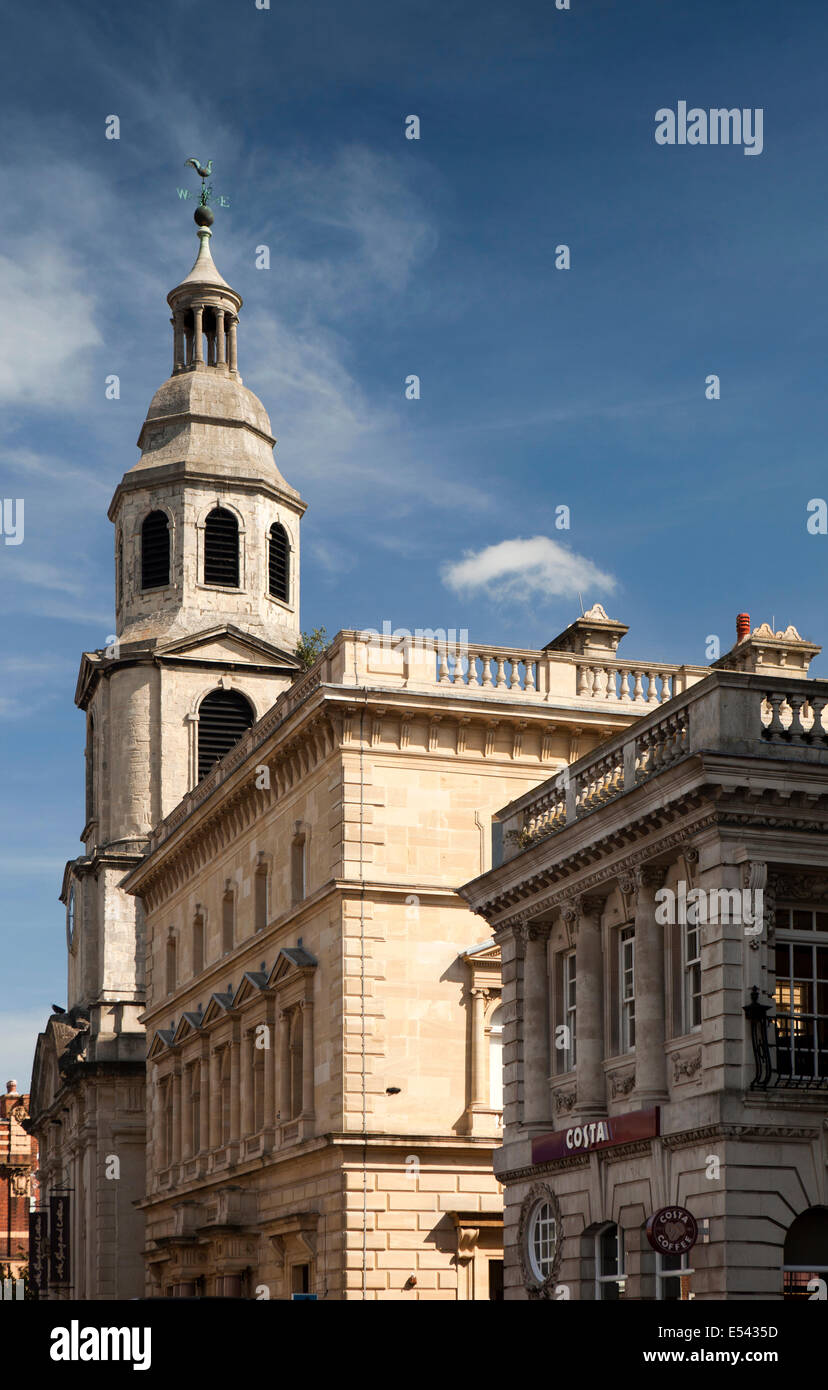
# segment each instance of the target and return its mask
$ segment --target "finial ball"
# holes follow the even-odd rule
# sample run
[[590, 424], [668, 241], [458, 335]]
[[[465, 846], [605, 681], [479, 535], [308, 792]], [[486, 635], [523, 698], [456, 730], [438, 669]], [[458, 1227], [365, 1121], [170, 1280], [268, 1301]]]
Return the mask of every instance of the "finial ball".
[[214, 212], [207, 206], [198, 206], [194, 213], [194, 220], [198, 226], [204, 226], [208, 227], [212, 225], [214, 221]]

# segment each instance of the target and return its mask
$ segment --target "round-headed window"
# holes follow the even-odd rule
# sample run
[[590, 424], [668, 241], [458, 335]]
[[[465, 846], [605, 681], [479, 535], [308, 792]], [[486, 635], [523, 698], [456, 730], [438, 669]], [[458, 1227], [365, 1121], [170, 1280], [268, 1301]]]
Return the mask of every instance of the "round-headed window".
[[557, 1227], [552, 1205], [546, 1199], [536, 1203], [530, 1218], [527, 1237], [529, 1263], [533, 1274], [540, 1284], [546, 1281], [552, 1272], [557, 1242]]

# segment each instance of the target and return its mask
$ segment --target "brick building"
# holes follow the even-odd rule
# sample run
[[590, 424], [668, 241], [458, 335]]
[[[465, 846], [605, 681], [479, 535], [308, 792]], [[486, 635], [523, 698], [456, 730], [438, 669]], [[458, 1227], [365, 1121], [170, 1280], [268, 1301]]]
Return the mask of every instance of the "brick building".
[[29, 1095], [18, 1093], [16, 1080], [8, 1080], [5, 1093], [0, 1098], [0, 1263], [8, 1275], [15, 1279], [28, 1264], [30, 1198], [34, 1195], [34, 1175], [37, 1165], [37, 1141], [22, 1126], [29, 1116]]

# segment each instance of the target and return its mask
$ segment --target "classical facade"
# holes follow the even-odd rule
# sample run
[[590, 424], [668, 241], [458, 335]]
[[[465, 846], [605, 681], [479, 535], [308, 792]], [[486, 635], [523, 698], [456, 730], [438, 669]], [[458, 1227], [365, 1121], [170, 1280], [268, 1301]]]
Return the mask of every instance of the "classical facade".
[[305, 504], [276, 467], [269, 416], [239, 377], [237, 328], [241, 299], [222, 279], [210, 255], [210, 213], [198, 210], [200, 253], [189, 275], [170, 293], [174, 369], [153, 399], [138, 442], [142, 454], [117, 487], [109, 514], [115, 529], [116, 640], [83, 655], [76, 699], [87, 718], [86, 809], [82, 855], [67, 865], [63, 887], [69, 960], [67, 1003], [55, 1009], [38, 1041], [32, 1092], [32, 1128], [40, 1143], [44, 1206], [68, 1213], [70, 1254], [47, 1297], [116, 1298], [144, 1293], [447, 1299], [499, 1297], [501, 1194], [490, 1164], [501, 1133], [499, 952], [454, 889], [487, 866], [491, 814], [705, 676], [707, 669], [621, 660], [616, 651], [627, 630], [596, 605], [541, 650], [462, 646], [439, 632], [408, 640], [342, 631], [308, 673], [299, 661], [299, 527]]
[[0, 1096], [0, 1264], [6, 1278], [17, 1279], [29, 1266], [29, 1217], [30, 1201], [37, 1196], [34, 1175], [37, 1165], [37, 1143], [26, 1130], [29, 1114], [29, 1095], [18, 1093], [16, 1080], [6, 1082], [6, 1093]]
[[505, 1079], [504, 1140], [494, 1167], [505, 1188], [505, 1297], [509, 1299], [738, 1299], [825, 1298], [828, 1265], [828, 682], [807, 679], [808, 664], [819, 648], [764, 624], [752, 631], [741, 627], [736, 645], [708, 676], [571, 766], [564, 784], [551, 781], [515, 800], [499, 813], [499, 863], [460, 891], [485, 919], [502, 954]]
[[507, 790], [520, 794], [640, 715], [676, 684], [685, 689], [704, 670], [625, 666], [614, 654], [624, 628], [595, 609], [543, 651], [469, 647], [463, 654], [437, 639], [385, 641], [362, 632], [340, 632], [324, 655], [153, 832], [148, 853], [124, 884], [144, 902], [147, 941], [148, 1121], [146, 1212], [149, 1290], [191, 1296], [199, 1293], [284, 1298], [301, 1291], [328, 1298], [417, 1299], [497, 1298], [501, 1290], [501, 1199], [491, 1160], [501, 1132], [500, 954], [455, 892], [455, 885], [487, 865], [491, 815]]
[[123, 878], [144, 856], [152, 828], [288, 686], [297, 672], [300, 495], [284, 481], [274, 461], [270, 423], [261, 402], [244, 386], [238, 370], [236, 332], [241, 299], [221, 278], [210, 255], [210, 226], [199, 226], [200, 251], [190, 274], [168, 295], [173, 324], [173, 371], [152, 400], [138, 443], [142, 455], [117, 486], [109, 513], [115, 532], [116, 640], [82, 658], [75, 701], [87, 716], [86, 821], [81, 833], [84, 853], [66, 866], [61, 898], [67, 911], [68, 1001], [54, 1011], [38, 1041], [32, 1081], [32, 1128], [39, 1141], [43, 1198], [59, 1192], [70, 1195], [72, 1276], [49, 1297], [116, 1298], [143, 1292], [142, 1218], [135, 1206], [144, 1184], [145, 944], [141, 908], [122, 886]]

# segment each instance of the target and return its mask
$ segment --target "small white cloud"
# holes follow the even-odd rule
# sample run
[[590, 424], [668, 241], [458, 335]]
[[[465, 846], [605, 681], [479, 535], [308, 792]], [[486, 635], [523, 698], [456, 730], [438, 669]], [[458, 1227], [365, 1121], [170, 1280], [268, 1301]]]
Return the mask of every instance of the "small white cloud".
[[617, 582], [613, 576], [600, 570], [591, 560], [570, 550], [559, 542], [542, 535], [527, 539], [517, 538], [500, 542], [476, 552], [466, 552], [462, 560], [443, 566], [443, 582], [460, 595], [483, 591], [501, 600], [527, 601], [534, 597], [567, 597], [593, 589], [603, 592], [614, 592]]

